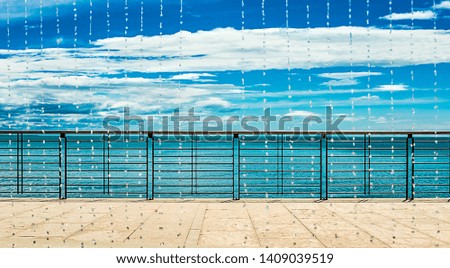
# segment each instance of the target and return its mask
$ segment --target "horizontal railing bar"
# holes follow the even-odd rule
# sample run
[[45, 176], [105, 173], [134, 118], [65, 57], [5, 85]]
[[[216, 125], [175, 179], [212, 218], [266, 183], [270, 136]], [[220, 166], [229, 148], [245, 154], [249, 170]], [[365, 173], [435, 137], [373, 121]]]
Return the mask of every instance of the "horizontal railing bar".
[[[158, 151], [190, 151], [193, 149], [191, 148], [159, 148], [155, 146], [155, 148], [154, 149]], [[234, 149], [230, 148], [219, 148], [221, 147], [215, 148], [202, 148], [196, 147], [195, 150], [198, 151], [212, 151], [216, 150], [227, 151], [231, 151]]]
[[449, 187], [450, 185], [450, 184], [418, 184], [416, 183], [415, 187]]
[[180, 162], [182, 163], [176, 162], [161, 162], [155, 161], [155, 165], [190, 165], [196, 163], [194, 164], [203, 165], [207, 165], [220, 164], [224, 164], [231, 165], [234, 163], [230, 162], [189, 162]]
[[[207, 177], [200, 177], [195, 179], [199, 181], [202, 180], [230, 180], [230, 178], [216, 177], [217, 178]], [[161, 177], [161, 180], [191, 180], [190, 176], [189, 178], [171, 177]], [[159, 179], [160, 178], [155, 178], [155, 184], [156, 186]]]
[[424, 148], [418, 147], [420, 148], [415, 147], [415, 150], [420, 151], [440, 151], [445, 150], [445, 151], [449, 149], [447, 148]]
[[[217, 185], [211, 184], [213, 185], [197, 185], [194, 187], [205, 188], [231, 188], [232, 186], [232, 184], [226, 185]], [[187, 187], [191, 188], [191, 184], [172, 184], [164, 184], [162, 185], [156, 185], [159, 187], [167, 187], [171, 188], [180, 187], [178, 188]]]
[[[110, 169], [110, 171], [115, 172], [119, 171], [122, 172], [144, 172], [147, 170], [143, 169], [142, 170], [140, 169]], [[66, 169], [67, 172], [103, 172], [103, 170], [93, 169], [80, 170], [76, 169]]]
[[[173, 157], [180, 158], [189, 158], [192, 156], [188, 155], [178, 155], [174, 156], [158, 155], [156, 152], [154, 158], [175, 158]], [[227, 157], [231, 158], [234, 155], [226, 155], [208, 156], [203, 156], [197, 155], [196, 158], [209, 158], [216, 157], [220, 158]]]
[[[390, 170], [384, 169], [378, 169], [374, 170], [370, 170], [370, 172], [390, 172], [394, 171], [395, 172], [406, 172], [405, 170], [401, 170], [395, 169], [394, 170], [388, 169]], [[340, 170], [334, 169], [336, 170], [329, 170], [329, 173], [342, 172], [355, 172], [359, 170], [352, 170], [344, 169]], [[365, 170], [360, 170], [361, 172]]]
[[[136, 131], [114, 132], [103, 130], [37, 130], [0, 130], [0, 134], [42, 134], [62, 134], [60, 133], [69, 134], [109, 134], [113, 135], [118, 134], [143, 135], [147, 134], [160, 135], [172, 135], [199, 134], [204, 135], [223, 134], [230, 135], [234, 134], [249, 135], [257, 134], [264, 135], [276, 134], [293, 135], [317, 135], [319, 134], [336, 135], [336, 131], [314, 131], [304, 132], [283, 130], [271, 131], [195, 131]], [[450, 131], [442, 131], [444, 130], [434, 131], [427, 130], [421, 131], [356, 131], [344, 130], [340, 132], [349, 135], [360, 135], [364, 134], [371, 135], [403, 135], [407, 134], [430, 135], [439, 135], [450, 134]]]
[[450, 163], [448, 162], [416, 162], [415, 160], [414, 164], [416, 165], [419, 164], [434, 165], [449, 165]]
[[232, 193], [230, 192], [204, 192], [200, 193], [182, 192], [180, 195], [180, 192], [159, 192], [155, 191], [155, 195], [169, 195], [173, 196], [176, 195], [180, 197], [189, 197], [193, 196], [200, 197], [204, 195], [205, 196], [213, 196], [215, 195], [232, 197]]
[[[174, 172], [192, 172], [192, 170], [191, 169], [187, 170], [162, 170], [155, 168], [155, 172], [165, 173], [169, 172], [173, 173]], [[222, 170], [218, 169], [214, 170], [198, 169], [194, 169], [195, 172], [232, 172], [232, 170]]]
[[[274, 173], [278, 171], [275, 169], [262, 170], [243, 169], [240, 169], [241, 173], [250, 173], [257, 172], [266, 173], [264, 172], [270, 173]], [[315, 171], [307, 170], [286, 170], [282, 172], [297, 172], [306, 173], [319, 172], [319, 170]]]
[[428, 172], [443, 171], [449, 171], [448, 167], [447, 169], [415, 169], [415, 172]]

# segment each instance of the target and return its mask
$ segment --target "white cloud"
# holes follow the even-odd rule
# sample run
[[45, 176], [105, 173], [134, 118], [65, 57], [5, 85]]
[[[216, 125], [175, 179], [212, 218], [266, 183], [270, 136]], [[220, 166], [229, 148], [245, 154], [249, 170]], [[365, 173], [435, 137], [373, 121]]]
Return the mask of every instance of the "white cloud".
[[294, 110], [296, 111], [292, 111], [284, 115], [287, 116], [296, 116], [301, 117], [316, 116], [320, 116], [317, 114], [309, 111], [299, 110]]
[[355, 85], [359, 82], [355, 80], [355, 78], [359, 78], [373, 76], [378, 76], [383, 74], [379, 72], [337, 72], [335, 73], [322, 73], [318, 75], [319, 77], [324, 78], [335, 79], [322, 83], [322, 85], [332, 87], [342, 86], [346, 86]]
[[215, 77], [215, 75], [207, 73], [185, 73], [181, 74], [175, 75], [171, 77], [171, 80], [199, 80], [200, 78], [211, 77]]
[[389, 122], [386, 117], [382, 116], [379, 116], [381, 117], [377, 117], [375, 120], [371, 120], [374, 122], [378, 124], [384, 124], [389, 123]]
[[450, 1], [442, 1], [441, 3], [434, 6], [434, 8], [439, 9], [450, 9]]
[[335, 73], [322, 73], [318, 75], [320, 77], [334, 79], [351, 79], [363, 77], [374, 76], [379, 76], [383, 74], [379, 72], [337, 72]]
[[349, 79], [345, 78], [347, 79], [333, 80], [332, 80], [322, 83], [321, 85], [327, 86], [330, 87], [347, 86], [353, 85], [357, 85], [358, 83], [359, 82], [353, 79]]
[[[0, 50], [7, 57], [0, 60], [0, 73], [8, 73], [7, 65], [11, 66], [11, 76], [15, 78], [19, 77], [56, 76], [51, 72], [60, 73], [62, 77], [67, 74], [116, 74], [126, 72], [145, 72], [149, 73], [168, 72], [176, 73], [180, 72], [195, 73], [235, 70], [262, 70], [266, 64], [266, 69], [287, 69], [285, 41], [285, 29], [274, 28], [263, 30], [259, 29], [242, 31], [230, 28], [220, 28], [209, 31], [183, 32], [183, 50], [180, 57], [179, 43], [180, 33], [162, 36], [144, 37], [139, 36], [126, 38], [119, 37], [97, 40], [93, 48], [64, 49], [49, 48], [41, 50]], [[290, 43], [290, 68], [308, 68], [347, 66], [351, 62], [356, 66], [392, 66], [405, 66], [419, 64], [450, 62], [450, 31], [438, 30], [393, 30], [391, 34], [389, 29], [382, 29], [358, 27], [337, 27], [331, 28], [289, 29]], [[262, 51], [261, 42], [266, 39], [266, 61], [261, 56]], [[352, 54], [348, 45], [350, 32], [353, 39]], [[367, 44], [371, 44], [370, 57], [368, 59]], [[410, 42], [420, 45], [410, 47]], [[244, 33], [245, 40], [241, 41]], [[160, 41], [164, 49], [160, 48]], [[46, 73], [39, 72], [46, 69]], [[356, 78], [359, 73], [354, 73]], [[190, 75], [192, 79], [197, 77]], [[370, 35], [366, 34], [369, 29]], [[330, 42], [334, 45], [329, 47]]]
[[409, 86], [400, 84], [398, 85], [381, 85], [373, 89], [376, 91], [407, 91]]
[[380, 17], [380, 19], [389, 20], [412, 20], [410, 19], [419, 20], [429, 20], [434, 19], [436, 14], [432, 11], [426, 10], [428, 11], [416, 11], [409, 13], [394, 13], [390, 14]]
[[209, 98], [195, 102], [195, 107], [222, 107], [226, 108], [231, 107], [231, 103], [221, 98], [215, 97], [209, 97]]
[[[48, 48], [41, 50], [0, 50], [0, 54], [5, 55], [0, 60], [0, 104], [8, 109], [17, 107], [25, 109], [30, 106], [63, 104], [62, 110], [68, 108], [76, 110], [72, 105], [92, 107], [95, 117], [114, 113], [124, 105], [130, 106], [134, 113], [151, 114], [180, 106], [185, 107], [236, 107], [245, 102], [245, 107], [260, 109], [261, 90], [246, 90], [247, 101], [241, 98], [242, 88], [231, 84], [203, 83], [215, 72], [227, 71], [287, 69], [285, 29], [274, 28], [262, 30], [244, 30], [245, 40], [242, 40], [242, 31], [228, 28], [191, 33], [183, 32], [183, 50], [180, 58], [179, 41], [180, 33], [154, 37], [130, 37], [126, 42], [121, 37], [98, 40], [92, 48]], [[370, 28], [356, 27], [338, 27], [334, 28], [289, 29], [290, 43], [290, 68], [322, 68], [348, 66], [351, 61], [356, 66], [392, 67], [435, 63], [450, 63], [450, 31], [438, 30], [395, 30]], [[289, 92], [267, 91], [265, 97], [276, 98], [289, 96], [300, 97], [298, 102], [286, 99], [270, 102], [270, 106], [286, 110], [287, 107], [309, 107], [308, 97], [319, 96], [328, 99], [329, 90], [293, 90]], [[320, 73], [321, 78], [330, 79], [329, 85], [353, 84], [357, 78], [367, 77], [369, 72]], [[407, 85], [380, 85], [371, 91], [408, 91]], [[158, 72], [177, 74], [165, 79], [147, 78]], [[305, 111], [292, 111], [293, 116], [306, 116], [315, 114]], [[142, 77], [125, 77], [125, 73], [147, 73]], [[266, 40], [266, 61], [262, 56], [262, 40]], [[349, 94], [349, 90], [337, 89], [332, 94]], [[29, 110], [26, 116], [38, 116], [39, 111]], [[349, 46], [349, 33], [353, 36], [352, 55]], [[75, 117], [82, 119], [90, 118], [88, 113]], [[367, 89], [358, 89], [358, 94], [367, 93]], [[370, 58], [367, 54], [367, 44], [370, 44]], [[379, 100], [375, 103], [389, 103], [389, 100]], [[373, 71], [370, 75], [383, 75]], [[335, 99], [333, 105], [341, 105]], [[319, 106], [320, 98], [314, 105]], [[410, 41], [418, 45], [410, 46]], [[187, 85], [183, 81], [193, 81]], [[401, 105], [401, 101], [396, 101], [396, 105]], [[348, 100], [344, 104], [350, 107]]]
[[350, 99], [356, 102], [367, 101], [376, 101], [380, 100], [380, 97], [375, 95], [366, 95], [368, 96], [364, 96], [352, 98]]

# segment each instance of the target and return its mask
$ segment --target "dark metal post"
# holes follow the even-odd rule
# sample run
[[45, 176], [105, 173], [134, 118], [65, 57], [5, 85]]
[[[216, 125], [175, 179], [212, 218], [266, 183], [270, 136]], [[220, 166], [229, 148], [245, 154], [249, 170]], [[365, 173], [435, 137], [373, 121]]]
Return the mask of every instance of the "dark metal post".
[[59, 199], [66, 199], [67, 197], [67, 146], [67, 142], [65, 133], [60, 133], [59, 142]]
[[237, 170], [237, 191], [236, 200], [239, 200], [240, 198], [240, 139], [239, 134], [234, 134], [234, 139], [237, 143], [237, 166], [236, 164]]
[[23, 133], [21, 133], [20, 136], [20, 174], [21, 172], [20, 181], [20, 193], [23, 193], [23, 189], [24, 173], [24, 166], [23, 168], [24, 162], [23, 144]]
[[198, 153], [197, 148], [197, 142], [198, 136], [197, 134], [193, 134], [193, 140], [194, 138], [193, 145], [194, 143], [194, 147], [193, 170], [193, 174], [195, 194], [198, 194], [198, 179], [197, 164], [198, 156], [197, 158]]
[[372, 147], [371, 142], [371, 135], [369, 132], [368, 137], [368, 145], [367, 143], [368, 149], [368, 166], [367, 170], [368, 180], [368, 188], [367, 192], [369, 196], [371, 193], [371, 181], [372, 177], [371, 168], [371, 157], [372, 159], [371, 150]]
[[322, 134], [322, 136], [320, 146], [320, 162], [321, 160], [320, 167], [320, 199], [323, 200], [327, 200], [328, 198], [328, 147], [327, 136], [326, 134]]
[[194, 191], [194, 159], [194, 148], [193, 139], [193, 135], [191, 135], [191, 167], [191, 195], [193, 195]]
[[106, 164], [107, 166], [106, 159], [106, 153], [107, 139], [105, 134], [103, 134], [102, 137], [102, 141], [103, 147], [102, 154], [103, 160], [102, 165], [103, 171], [102, 169], [103, 179], [103, 194], [106, 194], [106, 175], [107, 177], [106, 170]]
[[406, 171], [406, 199], [413, 200], [414, 198], [414, 139], [412, 135], [413, 134], [408, 134], [408, 136], [406, 142], [406, 147], [407, 145], [406, 152], [406, 164], [407, 162]]
[[155, 175], [154, 177], [155, 172], [154, 171], [155, 167], [154, 154], [154, 138], [153, 134], [149, 134], [149, 138], [151, 138], [151, 190], [149, 198], [151, 200], [155, 199], [154, 198], [154, 181]]
[[[277, 190], [276, 194], [278, 195], [280, 194], [280, 190], [279, 189], [280, 185], [279, 180], [280, 182], [280, 157], [279, 140], [279, 136], [281, 135], [275, 135], [276, 143], [276, 192]], [[266, 135], [266, 139], [267, 141], [267, 137]]]
[[235, 138], [233, 134], [232, 139], [232, 196], [233, 200], [236, 200], [235, 181], [235, 177], [236, 179], [235, 172]]
[[281, 134], [281, 195], [285, 194], [284, 193], [284, 136], [285, 135]]
[[364, 159], [363, 161], [364, 163], [363, 169], [364, 175], [364, 195], [368, 194], [367, 193], [367, 138], [365, 133], [364, 136], [364, 145], [363, 143], [364, 157], [363, 155]]
[[146, 198], [148, 201], [149, 197], [149, 163], [148, 165], [149, 157], [149, 135], [145, 138], [146, 144], [146, 160], [145, 164], [146, 170], [145, 176], [146, 180]]
[[109, 196], [110, 192], [110, 160], [111, 162], [110, 156], [110, 152], [111, 142], [110, 135], [108, 132], [107, 137], [107, 193]]
[[63, 134], [61, 133], [59, 138], [58, 149], [59, 167], [59, 199], [62, 199], [62, 138], [63, 140], [62, 136]]
[[17, 155], [16, 163], [17, 179], [17, 194], [21, 193], [20, 192], [20, 182], [21, 178], [20, 167], [20, 136], [18, 132], [16, 137]]
[[64, 138], [64, 159], [64, 186], [65, 184], [64, 191], [64, 197], [67, 198], [67, 189], [68, 181], [67, 183], [68, 178], [67, 173], [67, 153], [68, 155], [67, 148], [67, 138]]

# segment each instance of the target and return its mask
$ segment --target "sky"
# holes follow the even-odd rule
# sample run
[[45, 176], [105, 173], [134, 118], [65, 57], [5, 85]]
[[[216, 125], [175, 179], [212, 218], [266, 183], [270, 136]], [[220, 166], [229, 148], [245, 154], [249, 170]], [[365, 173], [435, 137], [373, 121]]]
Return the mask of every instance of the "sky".
[[[305, 117], [312, 115], [324, 118], [327, 105], [332, 107], [334, 117], [347, 116], [339, 128], [346, 130], [447, 130], [450, 122], [450, 52], [450, 1], [430, 0], [173, 0], [82, 0], [72, 1], [28, 0], [22, 1], [0, 0], [0, 130], [48, 130], [101, 129], [106, 116], [121, 116], [124, 107], [129, 107], [131, 116], [154, 117], [156, 131], [161, 128], [161, 118], [179, 108], [183, 114], [193, 107], [200, 117], [216, 116], [225, 121], [232, 116], [262, 115], [267, 107], [275, 117], [293, 116], [295, 120], [286, 127], [300, 126]], [[324, 129], [324, 123], [311, 125], [311, 129]]]

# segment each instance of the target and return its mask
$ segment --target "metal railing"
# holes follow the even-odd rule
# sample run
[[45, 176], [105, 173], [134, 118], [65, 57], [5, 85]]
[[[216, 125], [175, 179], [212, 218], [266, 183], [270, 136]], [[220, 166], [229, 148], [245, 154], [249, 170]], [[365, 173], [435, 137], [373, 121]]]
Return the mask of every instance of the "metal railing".
[[245, 132], [148, 132], [110, 133], [99, 131], [48, 131], [44, 132], [30, 131], [2, 131], [0, 135], [0, 197], [87, 198], [125, 197], [150, 199], [159, 198], [227, 198], [231, 199], [250, 198], [400, 198], [431, 197], [450, 198], [450, 132], [347, 132], [342, 135], [324, 132], [306, 134], [290, 132], [253, 133]]

